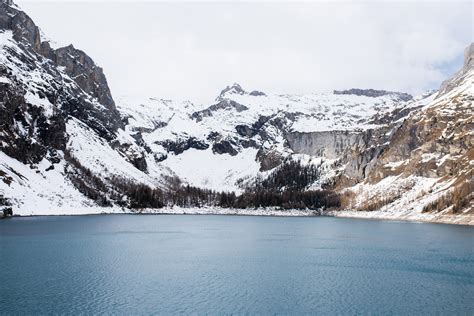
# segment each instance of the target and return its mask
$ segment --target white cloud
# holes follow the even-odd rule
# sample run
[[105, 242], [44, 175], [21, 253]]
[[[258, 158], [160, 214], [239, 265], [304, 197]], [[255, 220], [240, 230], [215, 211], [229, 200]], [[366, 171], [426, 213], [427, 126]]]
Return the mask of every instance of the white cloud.
[[414, 93], [437, 86], [455, 66], [459, 67], [464, 46], [473, 40], [473, 2], [312, 2], [257, 3], [241, 2], [125, 2], [101, 1], [73, 2], [18, 1], [50, 37], [64, 43], [71, 42], [91, 55], [104, 68], [114, 95], [127, 94], [211, 101], [225, 85], [239, 81], [245, 88], [280, 93], [300, 93], [354, 87], [367, 87], [406, 91]]

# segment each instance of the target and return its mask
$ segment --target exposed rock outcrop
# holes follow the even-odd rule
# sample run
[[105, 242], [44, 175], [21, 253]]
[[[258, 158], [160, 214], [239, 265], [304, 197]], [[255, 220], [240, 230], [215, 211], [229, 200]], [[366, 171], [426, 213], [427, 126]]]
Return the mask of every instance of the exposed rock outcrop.
[[474, 43], [472, 43], [467, 47], [466, 48], [464, 54], [464, 68], [472, 67], [474, 63]]
[[248, 110], [246, 106], [231, 100], [223, 100], [218, 103], [210, 106], [207, 108], [203, 110], [192, 113], [191, 117], [196, 120], [201, 122], [203, 118], [207, 117], [212, 116], [215, 111], [226, 109], [227, 110], [234, 110], [238, 112], [242, 112]]
[[286, 134], [286, 138], [289, 146], [293, 152], [327, 159], [335, 161], [336, 165], [345, 166], [337, 172], [336, 182], [327, 184], [334, 184], [338, 187], [353, 185], [364, 179], [373, 167], [378, 156], [384, 150], [387, 145], [389, 127], [372, 130], [372, 129], [357, 131], [337, 131], [315, 132], [306, 133], [292, 132]]
[[176, 155], [178, 155], [189, 149], [193, 148], [199, 150], [204, 150], [210, 147], [209, 146], [206, 142], [192, 137], [191, 138], [180, 140], [172, 141], [170, 140], [163, 142], [158, 143], [163, 146], [168, 152], [172, 152]]
[[398, 92], [389, 91], [383, 90], [367, 89], [363, 89], [351, 88], [353, 89], [345, 90], [334, 90], [334, 94], [339, 95], [354, 95], [361, 96], [374, 97], [378, 97], [388, 95], [396, 95], [396, 96], [401, 99], [399, 100], [408, 101], [414, 98], [410, 94]]
[[219, 154], [228, 154], [232, 156], [234, 156], [238, 154], [237, 150], [235, 149], [230, 141], [226, 140], [222, 140], [213, 144], [212, 149], [214, 153]]
[[[35, 61], [41, 62], [41, 56], [48, 59], [57, 67], [62, 67], [68, 76], [73, 79], [84, 93], [96, 99], [98, 103], [109, 109], [107, 123], [115, 129], [122, 126], [119, 114], [115, 107], [115, 104], [102, 69], [96, 65], [92, 59], [87, 54], [80, 50], [76, 49], [71, 45], [56, 49], [52, 49], [48, 42], [42, 42], [39, 29], [32, 20], [26, 13], [3, 1], [0, 5], [0, 29], [7, 30], [11, 30], [15, 41], [22, 45], [36, 56], [30, 56], [24, 55], [22, 61], [34, 67]], [[50, 73], [57, 81], [61, 80], [61, 74], [52, 66], [48, 66]], [[94, 100], [87, 100], [90, 102]]]
[[[63, 66], [66, 72], [87, 94], [91, 95], [97, 99], [99, 103], [105, 106], [110, 110], [114, 112], [116, 111], [114, 102], [105, 76], [102, 69], [96, 65], [94, 61], [84, 52], [73, 47], [73, 44], [65, 47], [59, 48], [53, 51], [52, 61], [55, 61], [58, 66]], [[113, 113], [116, 115], [119, 113]]]
[[249, 95], [254, 96], [265, 96], [267, 95], [263, 92], [256, 90], [252, 91], [249, 94]]

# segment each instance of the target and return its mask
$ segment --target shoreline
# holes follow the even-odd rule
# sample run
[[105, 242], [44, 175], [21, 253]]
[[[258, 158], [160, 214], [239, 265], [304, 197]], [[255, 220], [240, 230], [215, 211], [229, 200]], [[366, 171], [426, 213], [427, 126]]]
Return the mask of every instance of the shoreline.
[[396, 221], [419, 223], [448, 224], [455, 225], [474, 226], [474, 215], [469, 214], [463, 215], [455, 215], [407, 212], [403, 213], [392, 213], [376, 211], [372, 212], [342, 211], [297, 210], [259, 209], [233, 209], [211, 208], [174, 208], [152, 209], [145, 209], [138, 211], [133, 211], [126, 209], [116, 209], [109, 211], [99, 208], [98, 212], [87, 212], [88, 210], [84, 212], [57, 212], [33, 214], [15, 214], [11, 217], [1, 218], [0, 219], [51, 216], [83, 216], [106, 215], [202, 215], [233, 216], [292, 217], [322, 217], [345, 218], [373, 220]]

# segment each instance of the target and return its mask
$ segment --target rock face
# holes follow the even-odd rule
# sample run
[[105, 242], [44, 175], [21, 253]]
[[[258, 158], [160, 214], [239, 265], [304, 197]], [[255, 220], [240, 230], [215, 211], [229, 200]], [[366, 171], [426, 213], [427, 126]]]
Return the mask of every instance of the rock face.
[[71, 45], [52, 51], [50, 54], [46, 54], [46, 56], [50, 55], [52, 60], [59, 66], [65, 67], [66, 73], [75, 80], [78, 85], [88, 94], [96, 98], [100, 104], [105, 105], [110, 110], [116, 112], [115, 104], [113, 99], [104, 74], [102, 68], [98, 67], [90, 57], [82, 51], [75, 48]]
[[[54, 86], [54, 95], [49, 98], [58, 98], [61, 93], [61, 89], [67, 90], [63, 94], [79, 95], [83, 99], [92, 98], [84, 100], [90, 104], [95, 102], [104, 106], [108, 109], [107, 114], [107, 118], [102, 117], [98, 117], [102, 125], [109, 127], [112, 132], [122, 125], [119, 114], [116, 109], [104, 74], [101, 68], [96, 66], [92, 59], [82, 51], [75, 49], [72, 45], [55, 50], [51, 48], [48, 42], [42, 42], [39, 29], [27, 14], [6, 2], [0, 3], [0, 28], [6, 31], [11, 29], [13, 38], [26, 53], [20, 54], [21, 61], [33, 68], [42, 67], [37, 65], [45, 60], [48, 64], [45, 69], [55, 82], [50, 85], [62, 85], [62, 87]], [[78, 87], [69, 86], [65, 89], [62, 80], [69, 80], [72, 78]], [[82, 106], [91, 112], [95, 112], [96, 116], [101, 116], [97, 111], [86, 104]], [[62, 67], [69, 78], [63, 77], [56, 67]], [[76, 114], [81, 115], [74, 104]], [[85, 102], [74, 100], [78, 102], [85, 103]]]
[[397, 96], [401, 99], [399, 100], [408, 101], [414, 98], [410, 94], [397, 92], [393, 92], [384, 90], [364, 89], [360, 89], [352, 88], [354, 89], [344, 90], [334, 90], [334, 94], [345, 95], [356, 95], [358, 96], [377, 97], [389, 95], [395, 95]]
[[365, 179], [367, 175], [373, 168], [379, 156], [387, 147], [387, 142], [390, 138], [390, 131], [395, 128], [393, 123], [375, 129], [371, 129], [355, 131], [337, 131], [315, 132], [302, 133], [298, 132], [291, 132], [286, 135], [286, 139], [289, 147], [295, 154], [303, 154], [315, 157], [320, 157], [329, 160], [335, 161], [337, 165], [344, 166], [336, 177], [330, 182], [325, 184], [334, 187], [344, 187], [349, 185], [353, 185]]
[[224, 99], [219, 102], [219, 103], [212, 105], [207, 108], [203, 110], [194, 112], [191, 116], [195, 119], [199, 121], [206, 117], [212, 116], [214, 112], [219, 110], [234, 109], [238, 112], [242, 112], [248, 110], [248, 108], [244, 105], [238, 103], [234, 101]]
[[[116, 177], [124, 172], [107, 173], [111, 163], [120, 164], [123, 169], [132, 168], [129, 174], [147, 171], [146, 149], [139, 146], [139, 140], [123, 133], [124, 124], [112, 98], [104, 73], [88, 55], [72, 46], [52, 50], [48, 42], [42, 41], [39, 30], [30, 17], [9, 1], [0, 1], [0, 184], [0, 195], [6, 196], [18, 208], [34, 211], [41, 205], [59, 207], [64, 199], [77, 207], [84, 205], [96, 206], [94, 200], [105, 202], [105, 196], [100, 197], [99, 190], [105, 190], [106, 177]], [[98, 157], [106, 160], [105, 151], [114, 156], [108, 166], [102, 169], [101, 179], [93, 175], [89, 168], [100, 165]], [[146, 175], [136, 174], [135, 179], [146, 179]], [[82, 156], [81, 160], [70, 153]]]
[[474, 83], [474, 65], [467, 60], [463, 70], [448, 81], [447, 85], [452, 85], [453, 89], [437, 96], [432, 105], [415, 113], [404, 122], [394, 133], [390, 140], [389, 146], [379, 158], [376, 169], [369, 176], [369, 181], [385, 176], [382, 165], [392, 162], [403, 160], [407, 163], [399, 170], [406, 174], [414, 174], [425, 177], [440, 177], [459, 178], [463, 172], [472, 173], [472, 165], [474, 138], [473, 105], [474, 97], [472, 88]]
[[[472, 218], [474, 214], [473, 194], [474, 186], [473, 178], [474, 144], [473, 102], [474, 98], [474, 71], [471, 59], [466, 57], [463, 69], [443, 83], [436, 97], [429, 105], [414, 112], [399, 126], [394, 129], [386, 147], [377, 156], [372, 167], [357, 190], [368, 191], [362, 198], [356, 198], [353, 205], [362, 209], [389, 211], [391, 209], [404, 208], [406, 213], [413, 212], [433, 213], [437, 216], [453, 215]], [[373, 200], [371, 206], [362, 200]], [[390, 179], [389, 186], [386, 179]]]
[[254, 96], [266, 96], [266, 94], [265, 93], [260, 91], [254, 90], [255, 91], [251, 91], [249, 94], [249, 95]]
[[234, 156], [238, 154], [237, 150], [235, 150], [230, 142], [226, 140], [224, 140], [213, 144], [213, 147], [212, 148], [213, 152], [219, 154], [228, 154], [232, 156]]
[[471, 67], [473, 66], [474, 60], [474, 43], [472, 43], [465, 49], [464, 56], [464, 68]]
[[307, 132], [309, 133], [292, 132], [288, 133], [286, 137], [290, 148], [296, 153], [319, 157], [324, 157], [328, 159], [337, 159], [347, 154], [348, 151], [358, 149], [367, 145], [366, 133], [360, 133], [344, 131], [328, 131], [326, 132]]
[[178, 155], [192, 148], [199, 150], [205, 150], [210, 147], [209, 146], [208, 144], [195, 138], [191, 138], [180, 141], [167, 141], [159, 143], [161, 145], [169, 152], [176, 154], [174, 155]]

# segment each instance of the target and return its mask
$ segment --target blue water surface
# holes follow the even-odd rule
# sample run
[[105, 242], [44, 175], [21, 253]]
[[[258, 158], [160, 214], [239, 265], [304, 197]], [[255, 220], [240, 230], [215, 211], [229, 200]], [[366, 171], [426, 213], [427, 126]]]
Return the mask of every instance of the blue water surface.
[[98, 216], [14, 218], [0, 221], [0, 314], [232, 314], [389, 314], [400, 315], [415, 314], [474, 315], [474, 228], [465, 226], [315, 217], [311, 218], [224, 216], [154, 216], [106, 215]]

